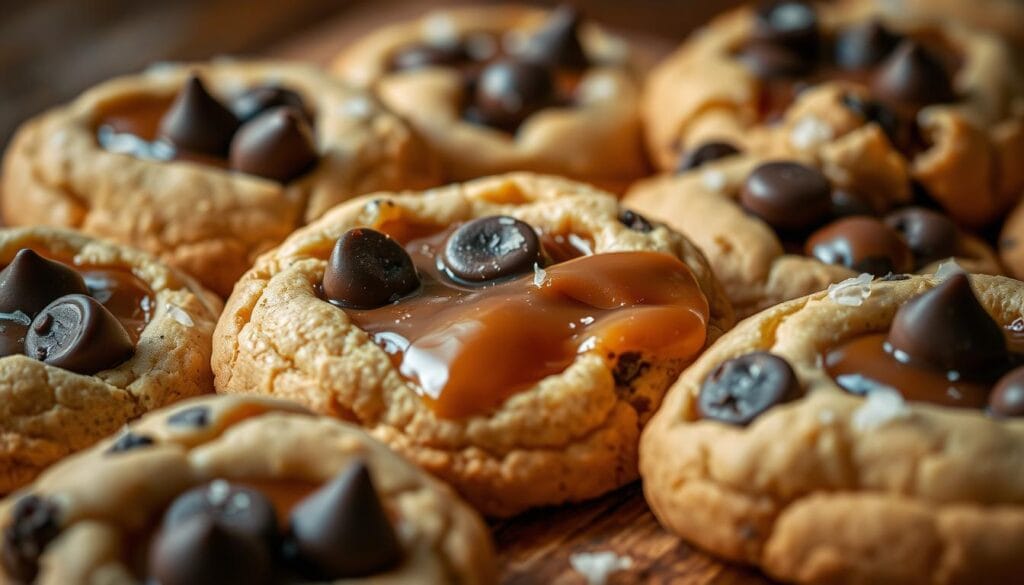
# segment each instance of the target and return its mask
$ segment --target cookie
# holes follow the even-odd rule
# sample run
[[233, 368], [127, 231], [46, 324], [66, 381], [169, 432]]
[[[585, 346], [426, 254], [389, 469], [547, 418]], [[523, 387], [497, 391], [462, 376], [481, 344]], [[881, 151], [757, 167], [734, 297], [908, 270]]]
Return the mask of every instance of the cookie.
[[968, 0], [876, 0], [876, 4], [888, 14], [895, 18], [930, 19], [937, 22], [952, 21], [966, 23], [974, 27], [994, 31], [1020, 45], [1024, 45], [1024, 7], [1019, 0], [983, 0], [979, 3]]
[[4, 160], [3, 215], [7, 224], [66, 226], [140, 248], [191, 274], [223, 297], [257, 256], [280, 242], [288, 233], [342, 200], [374, 190], [423, 187], [438, 184], [438, 163], [410, 128], [363, 92], [343, 86], [309, 66], [272, 62], [223, 61], [204, 64], [160, 65], [144, 73], [102, 83], [71, 103], [26, 122], [12, 141]]
[[1024, 316], [1024, 284], [1001, 276], [969, 276], [947, 268], [938, 276], [851, 280], [832, 289], [773, 307], [748, 319], [724, 336], [681, 376], [642, 435], [640, 467], [647, 499], [662, 524], [673, 532], [727, 559], [757, 565], [774, 578], [795, 583], [904, 583], [911, 584], [1010, 583], [1024, 573], [1024, 475], [1024, 392], [1021, 387]]
[[332, 419], [316, 417], [292, 403], [248, 397], [209, 397], [192, 400], [152, 413], [92, 449], [61, 462], [24, 489], [0, 502], [0, 576], [4, 582], [133, 584], [145, 581], [167, 585], [270, 585], [276, 583], [388, 583], [485, 584], [495, 582], [494, 560], [489, 536], [480, 518], [448, 489], [353, 426]]
[[739, 316], [746, 316], [778, 303], [824, 289], [829, 285], [865, 272], [884, 277], [888, 273], [930, 272], [950, 256], [972, 272], [999, 274], [1003, 272], [994, 250], [986, 241], [966, 228], [961, 228], [942, 210], [923, 206], [902, 183], [886, 179], [886, 156], [874, 147], [857, 163], [865, 172], [850, 174], [833, 166], [816, 167], [812, 158], [765, 159], [729, 150], [722, 142], [696, 152], [690, 168], [680, 174], [653, 177], [634, 184], [624, 199], [624, 205], [679, 230], [703, 250]]
[[489, 516], [507, 516], [531, 507], [592, 498], [635, 479], [638, 433], [682, 368], [732, 324], [731, 309], [701, 253], [682, 236], [620, 207], [612, 195], [567, 179], [515, 173], [419, 193], [379, 194], [342, 204], [261, 258], [237, 285], [215, 334], [213, 365], [218, 393], [258, 393], [297, 401], [317, 411], [355, 422], [416, 463], [453, 485], [468, 501]]
[[961, 225], [978, 229], [998, 220], [1019, 198], [1024, 186], [1024, 77], [1011, 63], [1011, 52], [997, 36], [969, 29], [952, 20], [936, 22], [889, 18], [872, 12], [872, 2], [856, 1], [814, 4], [787, 0], [738, 9], [713, 20], [653, 71], [645, 88], [643, 112], [648, 144], [658, 169], [675, 170], [694, 152], [711, 142], [724, 142], [753, 156], [776, 158], [807, 158], [856, 182], [881, 180], [908, 189], [912, 180], [927, 198], [942, 208]]
[[213, 330], [222, 307], [220, 299], [146, 254], [68, 231], [46, 228], [12, 228], [0, 230], [0, 403], [0, 493], [7, 493], [32, 480], [42, 469], [73, 452], [84, 449], [145, 412], [181, 399], [213, 391], [213, 376], [209, 365]]
[[440, 154], [448, 180], [459, 181], [514, 171], [556, 174], [585, 181], [617, 191], [647, 172], [639, 115], [638, 58], [623, 40], [586, 21], [567, 5], [551, 11], [517, 6], [494, 6], [452, 9], [433, 12], [417, 20], [385, 27], [361, 39], [336, 58], [333, 69], [343, 79], [374, 90], [384, 103], [408, 119]]

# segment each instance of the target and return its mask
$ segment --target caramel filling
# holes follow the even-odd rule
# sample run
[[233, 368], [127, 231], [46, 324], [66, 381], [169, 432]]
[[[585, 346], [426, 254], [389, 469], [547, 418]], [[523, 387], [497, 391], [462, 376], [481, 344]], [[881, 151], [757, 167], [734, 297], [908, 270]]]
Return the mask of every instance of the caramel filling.
[[148, 96], [144, 95], [129, 98], [118, 102], [101, 115], [96, 125], [98, 141], [104, 149], [121, 154], [127, 154], [143, 159], [189, 161], [227, 169], [229, 164], [226, 158], [206, 155], [175, 148], [172, 144], [158, 138], [161, 120], [172, 104], [174, 97]]

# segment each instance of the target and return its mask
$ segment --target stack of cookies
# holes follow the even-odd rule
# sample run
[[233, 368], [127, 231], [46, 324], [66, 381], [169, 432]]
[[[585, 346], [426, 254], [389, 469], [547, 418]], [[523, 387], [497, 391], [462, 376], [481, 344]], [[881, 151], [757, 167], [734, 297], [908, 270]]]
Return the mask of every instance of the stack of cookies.
[[[967, 2], [776, 1], [738, 8], [713, 20], [659, 62], [567, 5], [548, 10], [511, 5], [447, 10], [376, 30], [351, 45], [326, 69], [296, 63], [227, 60], [162, 66], [96, 86], [73, 102], [24, 123], [4, 157], [0, 250], [0, 574], [0, 582], [58, 584], [496, 583], [500, 577], [484, 517], [496, 518], [593, 499], [642, 478], [645, 499], [664, 528], [711, 553], [793, 583], [1009, 583], [1024, 580], [1024, 283], [1024, 181], [1024, 81], [1015, 47], [984, 19], [951, 19]], [[974, 10], [1005, 11], [1008, 38], [1024, 29], [1024, 11], [1007, 0], [987, 0]]]

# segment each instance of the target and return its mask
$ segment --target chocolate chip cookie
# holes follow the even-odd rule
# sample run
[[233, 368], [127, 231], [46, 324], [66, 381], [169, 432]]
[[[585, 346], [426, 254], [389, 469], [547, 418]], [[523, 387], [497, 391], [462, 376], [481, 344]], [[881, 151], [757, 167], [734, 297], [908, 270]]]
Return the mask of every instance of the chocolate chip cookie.
[[566, 179], [513, 173], [421, 193], [378, 194], [343, 204], [288, 238], [278, 249], [262, 257], [238, 284], [215, 334], [213, 365], [218, 393], [261, 393], [302, 402], [314, 410], [356, 422], [418, 464], [450, 483], [487, 515], [507, 516], [534, 506], [587, 499], [636, 479], [636, 447], [640, 430], [682, 368], [732, 324], [731, 308], [701, 253], [678, 233], [621, 207], [612, 195]]
[[414, 21], [385, 27], [356, 42], [336, 59], [334, 69], [343, 79], [374, 90], [387, 105], [410, 120], [440, 154], [449, 180], [464, 180], [513, 171], [527, 171], [556, 174], [582, 180], [619, 192], [647, 171], [639, 120], [639, 59], [625, 41], [584, 20], [578, 11], [565, 5], [552, 11], [516, 6], [493, 6], [441, 10]]
[[211, 338], [222, 305], [218, 298], [146, 254], [71, 232], [47, 228], [0, 229], [0, 405], [0, 493], [7, 493], [32, 480], [42, 469], [71, 453], [87, 447], [147, 411], [187, 397], [210, 392], [214, 381], [209, 365]]
[[1015, 582], [1024, 571], [1024, 477], [1020, 473], [1024, 454], [1024, 284], [999, 276], [969, 276], [948, 266], [937, 275], [850, 280], [823, 292], [782, 304], [747, 319], [722, 338], [681, 376], [644, 432], [639, 453], [645, 493], [657, 517], [670, 530], [704, 548], [732, 560], [757, 565], [774, 578], [799, 583], [889, 583], [934, 584]]
[[368, 95], [340, 84], [311, 67], [275, 62], [244, 62], [223, 60], [206, 64], [159, 65], [142, 74], [116, 79], [97, 86], [69, 104], [27, 122], [13, 140], [4, 160], [3, 215], [7, 224], [67, 226], [143, 249], [195, 277], [224, 297], [256, 256], [277, 244], [293, 229], [353, 195], [384, 189], [417, 188], [436, 184], [440, 177], [436, 159], [403, 121], [386, 111]]
[[53, 467], [26, 488], [0, 502], [0, 577], [5, 582], [194, 585], [272, 585], [280, 583], [367, 583], [486, 584], [495, 582], [493, 554], [485, 527], [477, 515], [445, 487], [351, 425], [328, 418], [317, 418], [292, 403], [255, 398], [210, 397], [192, 400], [151, 414], [104, 442]]

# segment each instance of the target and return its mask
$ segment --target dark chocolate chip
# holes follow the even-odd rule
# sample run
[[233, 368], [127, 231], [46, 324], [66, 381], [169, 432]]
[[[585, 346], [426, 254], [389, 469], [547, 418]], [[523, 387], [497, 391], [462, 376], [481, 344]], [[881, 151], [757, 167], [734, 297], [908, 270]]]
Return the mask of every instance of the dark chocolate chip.
[[124, 452], [152, 445], [155, 441], [149, 436], [137, 434], [129, 431], [122, 434], [106, 452], [111, 454]]
[[198, 514], [172, 527], [165, 527], [157, 536], [149, 551], [149, 576], [151, 581], [163, 585], [269, 585], [273, 578], [273, 558], [270, 548], [256, 539], [229, 529], [210, 516]]
[[684, 153], [677, 168], [677, 172], [685, 172], [699, 167], [707, 163], [735, 155], [740, 152], [736, 147], [728, 143], [712, 141], [704, 143], [699, 146]]
[[819, 224], [829, 215], [831, 204], [831, 187], [829, 181], [819, 170], [795, 162], [779, 161], [762, 164], [749, 175], [741, 191], [740, 202], [744, 208], [777, 229], [786, 230], [798, 230], [807, 229]]
[[831, 215], [835, 217], [844, 217], [862, 215], [874, 215], [876, 211], [874, 207], [865, 197], [851, 191], [843, 189], [834, 189], [831, 194]]
[[199, 78], [191, 75], [162, 119], [160, 125], [159, 135], [178, 148], [187, 151], [221, 157], [227, 153], [232, 138], [239, 124], [235, 115], [208, 92]]
[[550, 67], [579, 71], [589, 67], [589, 62], [579, 38], [579, 28], [583, 19], [578, 10], [568, 5], [561, 5], [551, 12], [543, 27], [528, 39], [523, 51], [523, 58]]
[[93, 374], [113, 367], [129, 359], [134, 353], [134, 344], [125, 329], [113, 314], [95, 299], [86, 295], [72, 294], [55, 300], [36, 316], [29, 328], [25, 341], [26, 354], [47, 364], [82, 374]]
[[811, 56], [816, 56], [819, 48], [820, 34], [817, 15], [813, 6], [806, 2], [795, 0], [776, 0], [762, 3], [757, 7], [753, 35], [755, 41], [783, 47], [795, 52]]
[[454, 67], [468, 62], [470, 58], [463, 44], [458, 42], [450, 43], [418, 43], [405, 46], [400, 48], [391, 56], [389, 65], [391, 70], [395, 71], [412, 70], [433, 66]]
[[1024, 366], [1012, 370], [999, 379], [990, 395], [988, 409], [992, 416], [998, 418], [1015, 418], [1024, 417]]
[[891, 31], [875, 18], [845, 29], [839, 35], [836, 41], [835, 52], [835, 62], [842, 68], [852, 70], [866, 69], [875, 66], [886, 58], [901, 41], [901, 37]]
[[305, 119], [310, 122], [310, 117], [307, 111], [302, 97], [295, 91], [276, 85], [263, 85], [252, 88], [237, 96], [231, 103], [231, 109], [240, 123], [244, 123], [273, 108], [281, 106], [289, 106], [302, 113]]
[[706, 378], [701, 387], [698, 399], [698, 408], [702, 417], [736, 425], [746, 425], [771, 407], [795, 398], [799, 393], [800, 387], [794, 371], [785, 359], [767, 352], [753, 352], [723, 362]]
[[290, 515], [289, 546], [286, 551], [303, 571], [319, 579], [329, 580], [368, 576], [382, 572], [398, 564], [402, 557], [401, 545], [379, 498], [365, 463], [358, 461], [341, 472], [335, 479], [295, 506]]
[[866, 272], [876, 276], [909, 271], [913, 268], [912, 253], [898, 233], [879, 220], [869, 216], [852, 216], [835, 221], [817, 231], [807, 240], [805, 248], [806, 254], [815, 258], [824, 263], [844, 266], [858, 272]]
[[941, 60], [924, 46], [908, 40], [903, 42], [882, 64], [872, 86], [874, 93], [883, 100], [909, 107], [922, 107], [930, 104], [952, 102], [956, 97], [951, 77]]
[[419, 278], [411, 258], [402, 246], [383, 233], [367, 228], [353, 228], [339, 238], [331, 254], [323, 281], [323, 291], [328, 301], [343, 307], [357, 309], [372, 309], [394, 302], [419, 287]]
[[482, 283], [501, 278], [530, 272], [536, 263], [540, 263], [540, 243], [536, 233], [530, 225], [509, 216], [490, 216], [467, 222], [454, 231], [447, 239], [440, 260], [443, 269], [453, 278], [470, 283]]
[[164, 530], [171, 530], [196, 516], [206, 516], [212, 518], [220, 528], [260, 541], [270, 548], [276, 546], [279, 541], [279, 532], [276, 512], [273, 504], [262, 492], [243, 486], [237, 486], [222, 480], [217, 480], [184, 492], [170, 506], [164, 516], [163, 523]]
[[886, 225], [900, 233], [910, 248], [915, 258], [915, 263], [919, 268], [933, 262], [954, 256], [958, 247], [959, 231], [953, 221], [941, 213], [920, 207], [910, 207], [893, 212], [885, 218]]
[[285, 183], [301, 175], [314, 166], [318, 158], [313, 132], [301, 111], [289, 106], [280, 106], [267, 111], [243, 125], [235, 135], [230, 148], [231, 169]]
[[783, 46], [764, 43], [751, 43], [737, 54], [737, 58], [758, 78], [767, 80], [798, 77], [810, 73], [815, 64], [807, 60], [799, 53]]
[[68, 294], [88, 294], [88, 289], [82, 276], [74, 269], [62, 263], [44, 258], [31, 249], [24, 248], [19, 251], [9, 265], [0, 272], [0, 312], [13, 313], [19, 310], [32, 318], [55, 299]]
[[474, 104], [469, 114], [470, 119], [492, 127], [512, 132], [527, 118], [536, 112], [553, 104], [555, 96], [555, 86], [553, 77], [549, 69], [539, 64], [507, 59], [494, 62], [483, 69], [476, 84]]
[[642, 215], [629, 209], [622, 209], [618, 216], [618, 221], [630, 229], [636, 231], [646, 233], [651, 232], [654, 228], [653, 224]]
[[208, 406], [193, 406], [179, 411], [168, 417], [167, 424], [171, 426], [190, 427], [201, 428], [209, 424], [210, 410]]
[[961, 273], [952, 276], [937, 286], [905, 303], [896, 313], [888, 334], [888, 342], [897, 357], [904, 356], [912, 362], [920, 363], [941, 371], [953, 371], [968, 375], [982, 373], [1005, 362], [1007, 358], [1006, 342], [1002, 330], [976, 298], [967, 276]]
[[0, 550], [0, 559], [8, 575], [18, 581], [25, 583], [33, 582], [38, 572], [40, 558], [46, 548], [60, 533], [60, 512], [56, 504], [49, 500], [37, 495], [28, 495], [21, 498], [14, 504], [11, 514], [11, 523], [3, 528], [3, 544]]

